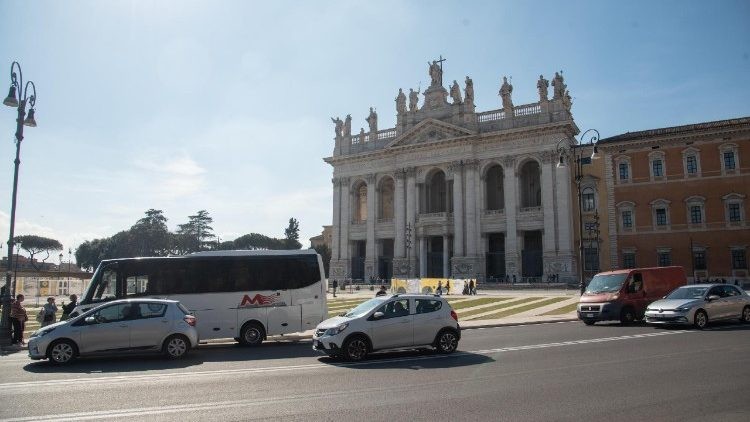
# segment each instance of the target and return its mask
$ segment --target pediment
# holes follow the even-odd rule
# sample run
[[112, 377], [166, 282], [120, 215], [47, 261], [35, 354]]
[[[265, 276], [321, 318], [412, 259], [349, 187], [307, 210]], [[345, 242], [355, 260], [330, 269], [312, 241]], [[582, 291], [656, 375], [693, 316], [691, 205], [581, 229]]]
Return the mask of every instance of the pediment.
[[426, 119], [416, 125], [388, 144], [386, 148], [435, 142], [448, 139], [472, 135], [475, 133], [465, 128], [434, 119]]

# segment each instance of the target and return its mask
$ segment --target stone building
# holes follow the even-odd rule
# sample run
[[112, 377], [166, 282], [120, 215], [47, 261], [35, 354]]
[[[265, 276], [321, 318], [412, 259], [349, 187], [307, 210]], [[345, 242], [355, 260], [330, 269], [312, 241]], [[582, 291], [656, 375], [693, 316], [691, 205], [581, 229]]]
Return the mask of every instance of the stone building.
[[747, 218], [747, 199], [750, 194], [750, 117], [631, 132], [601, 140], [598, 147], [605, 157], [604, 179], [606, 188], [608, 216], [606, 223], [609, 233], [609, 265], [613, 268], [679, 265], [684, 267], [690, 279], [718, 279], [742, 282], [748, 281], [747, 249], [750, 245], [750, 224]]
[[327, 246], [330, 250], [332, 247], [332, 236], [333, 238], [332, 229], [332, 225], [324, 225], [321, 234], [310, 238], [310, 243], [313, 248], [323, 245]]
[[540, 278], [557, 273], [561, 281], [576, 280], [576, 248], [573, 244], [573, 223], [570, 167], [557, 167], [559, 141], [568, 146], [574, 144], [578, 130], [570, 111], [571, 101], [561, 74], [556, 74], [552, 82], [553, 96], [548, 98], [549, 82], [542, 77], [537, 82], [539, 101], [522, 105], [513, 105], [512, 86], [505, 77], [500, 88], [501, 108], [483, 112], [475, 111], [473, 81], [466, 76], [463, 92], [455, 79], [448, 90], [442, 84], [442, 66], [433, 60], [429, 70], [431, 81], [420, 104], [418, 91], [410, 90], [408, 97], [400, 88], [396, 101], [396, 127], [379, 130], [377, 112], [371, 107], [367, 120], [368, 128], [352, 134], [351, 117], [333, 119], [336, 134], [333, 156], [324, 159], [333, 167], [333, 228], [331, 277], [361, 278], [378, 277], [518, 277]]

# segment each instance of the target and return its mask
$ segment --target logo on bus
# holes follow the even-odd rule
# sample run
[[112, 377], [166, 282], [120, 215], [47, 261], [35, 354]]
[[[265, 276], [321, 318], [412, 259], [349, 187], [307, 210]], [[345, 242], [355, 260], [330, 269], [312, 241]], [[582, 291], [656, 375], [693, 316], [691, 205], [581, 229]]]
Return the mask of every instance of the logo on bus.
[[267, 306], [272, 305], [276, 303], [276, 296], [268, 296], [257, 294], [252, 297], [246, 294], [243, 297], [239, 307], [250, 307]]

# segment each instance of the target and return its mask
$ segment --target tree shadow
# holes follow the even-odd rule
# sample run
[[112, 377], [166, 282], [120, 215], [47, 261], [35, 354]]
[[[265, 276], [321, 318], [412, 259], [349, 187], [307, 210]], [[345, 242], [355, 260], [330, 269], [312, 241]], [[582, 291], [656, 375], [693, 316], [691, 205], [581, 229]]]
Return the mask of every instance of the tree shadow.
[[405, 350], [392, 352], [379, 352], [368, 355], [365, 360], [358, 362], [348, 362], [325, 356], [318, 359], [321, 363], [326, 363], [335, 366], [357, 369], [407, 369], [411, 370], [452, 368], [477, 365], [494, 362], [493, 358], [485, 355], [468, 352], [457, 351], [451, 355], [440, 354], [433, 350]]

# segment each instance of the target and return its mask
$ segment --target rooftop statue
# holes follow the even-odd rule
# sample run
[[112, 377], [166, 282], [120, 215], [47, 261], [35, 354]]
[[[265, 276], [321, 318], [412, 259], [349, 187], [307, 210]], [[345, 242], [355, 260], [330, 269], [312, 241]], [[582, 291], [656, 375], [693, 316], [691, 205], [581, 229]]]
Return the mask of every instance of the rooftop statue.
[[431, 64], [428, 61], [429, 69], [429, 74], [431, 78], [431, 86], [442, 86], [442, 74], [443, 72], [441, 66], [437, 60], [433, 60]]
[[513, 86], [507, 82], [507, 77], [503, 76], [503, 83], [500, 90], [499, 94], [502, 99], [503, 108], [507, 110], [512, 110], [513, 106], [511, 96], [513, 90]]
[[396, 101], [396, 105], [397, 113], [400, 115], [406, 113], [407, 109], [406, 108], [406, 97], [401, 88], [399, 88], [399, 91], [397, 96], [395, 100]]
[[468, 76], [466, 76], [465, 83], [465, 102], [470, 105], [474, 105], [474, 92], [473, 83], [472, 79]]
[[545, 79], [544, 79], [543, 75], [540, 75], [537, 85], [538, 90], [541, 102], [545, 102], [548, 101], [548, 93], [549, 81]]
[[368, 122], [371, 134], [372, 133], [376, 133], [377, 131], [377, 114], [374, 110], [373, 107], [370, 107], [370, 111], [369, 115], [366, 120]]
[[555, 77], [553, 78], [552, 85], [554, 88], [553, 99], [563, 99], [567, 86], [564, 82], [564, 80], [560, 72], [555, 72]]
[[343, 130], [343, 136], [346, 137], [351, 137], [351, 121], [352, 119], [350, 114], [347, 114], [347, 115], [344, 121]]
[[335, 134], [336, 138], [340, 138], [342, 135], [343, 122], [340, 118], [336, 117], [335, 120], [332, 116], [331, 119], [332, 121], [335, 125]]
[[570, 112], [572, 105], [572, 98], [570, 95], [568, 90], [566, 90], [564, 95], [562, 98], [562, 102], [567, 111]]
[[452, 85], [451, 86], [450, 91], [450, 95], [453, 100], [453, 104], [461, 104], [462, 102], [460, 88], [456, 80], [454, 80]]
[[417, 111], [418, 109], [418, 96], [421, 90], [421, 89], [416, 92], [411, 89], [410, 87], [409, 102], [409, 111]]

